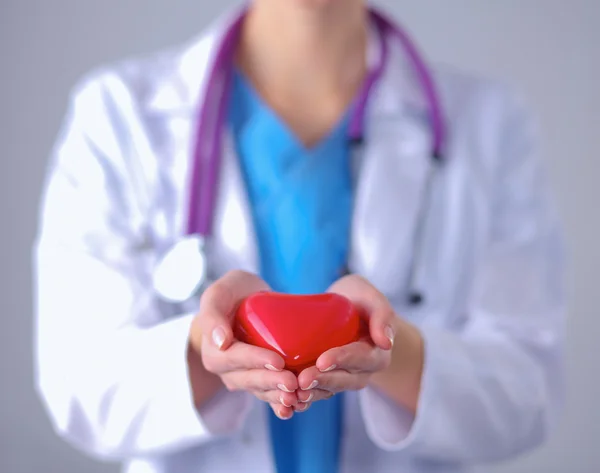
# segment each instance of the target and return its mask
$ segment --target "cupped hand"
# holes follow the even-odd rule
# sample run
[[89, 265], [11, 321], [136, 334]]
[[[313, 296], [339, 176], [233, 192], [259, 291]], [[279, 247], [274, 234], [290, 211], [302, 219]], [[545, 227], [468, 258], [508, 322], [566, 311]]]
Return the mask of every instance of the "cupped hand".
[[360, 390], [368, 385], [372, 376], [385, 370], [390, 366], [391, 356], [397, 323], [397, 318], [386, 297], [365, 279], [355, 275], [349, 275], [339, 280], [327, 290], [342, 295], [358, 307], [368, 327], [369, 336], [347, 345], [328, 350], [319, 357], [315, 366], [303, 370], [298, 377], [299, 390], [297, 394], [299, 403], [295, 409], [305, 410], [313, 402], [329, 398], [336, 393], [352, 390]]
[[273, 351], [253, 346], [235, 339], [232, 327], [235, 311], [243, 299], [256, 292], [269, 290], [267, 284], [254, 274], [241, 271], [232, 271], [211, 285], [202, 295], [199, 315], [194, 320], [190, 334], [190, 344], [201, 357], [203, 367], [209, 372], [219, 377], [225, 387], [230, 391], [245, 391], [251, 393], [259, 399], [269, 403], [276, 415], [283, 419], [290, 419], [298, 402], [296, 392], [298, 388], [298, 380], [294, 374], [284, 369], [285, 363], [282, 357]]

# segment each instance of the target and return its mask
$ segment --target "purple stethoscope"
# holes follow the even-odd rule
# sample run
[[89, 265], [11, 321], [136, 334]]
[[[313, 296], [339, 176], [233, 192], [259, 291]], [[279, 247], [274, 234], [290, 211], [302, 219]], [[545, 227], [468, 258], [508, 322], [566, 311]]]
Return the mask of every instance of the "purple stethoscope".
[[[210, 281], [205, 252], [205, 242], [210, 237], [221, 153], [221, 142], [226, 116], [233, 66], [233, 57], [245, 15], [243, 12], [227, 30], [216, 54], [205, 93], [205, 100], [200, 110], [192, 170], [189, 200], [189, 210], [186, 235], [167, 252], [156, 267], [153, 281], [155, 291], [166, 301], [177, 303], [185, 302], [199, 293]], [[427, 100], [432, 137], [430, 157], [433, 165], [424, 189], [424, 197], [414, 235], [414, 249], [412, 253], [407, 291], [407, 302], [413, 306], [423, 302], [424, 295], [415, 288], [414, 276], [420, 253], [420, 246], [431, 190], [434, 172], [443, 161], [443, 152], [445, 140], [445, 129], [441, 105], [428, 69], [412, 42], [404, 31], [376, 10], [370, 9], [369, 14], [377, 29], [381, 40], [380, 59], [377, 65], [370, 71], [354, 104], [354, 110], [350, 120], [348, 135], [348, 142], [353, 154], [362, 151], [364, 144], [364, 120], [367, 103], [373, 86], [382, 75], [388, 61], [389, 52], [388, 39], [393, 36], [404, 48]]]

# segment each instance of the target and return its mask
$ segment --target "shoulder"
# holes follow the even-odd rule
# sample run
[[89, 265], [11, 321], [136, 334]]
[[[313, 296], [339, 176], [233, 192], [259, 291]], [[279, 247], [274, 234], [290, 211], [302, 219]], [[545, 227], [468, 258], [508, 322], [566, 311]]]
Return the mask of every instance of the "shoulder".
[[145, 159], [145, 172], [151, 173], [154, 168], [155, 157], [151, 148], [153, 141], [151, 134], [158, 117], [193, 112], [203, 79], [215, 40], [215, 33], [208, 30], [182, 44], [140, 57], [127, 58], [111, 64], [101, 65], [83, 75], [71, 88], [65, 117], [55, 146], [55, 152], [78, 169], [89, 167], [89, 160], [82, 159], [84, 149], [118, 174], [126, 173], [132, 162]]
[[437, 85], [447, 125], [449, 140], [452, 148], [461, 150], [465, 156], [481, 164], [487, 163], [491, 170], [498, 169], [497, 165], [504, 165], [511, 161], [524, 159], [524, 150], [532, 151], [538, 148], [540, 139], [538, 116], [520, 88], [515, 84], [505, 80], [500, 80], [472, 73], [445, 65], [432, 67], [434, 78]]
[[100, 65], [84, 74], [71, 89], [70, 100], [79, 108], [92, 111], [98, 107], [111, 107], [115, 110], [128, 109], [142, 111], [155, 105], [167, 107], [190, 107], [197, 97], [204, 80], [216, 45], [232, 14], [228, 13], [215, 21], [197, 35], [182, 43], [142, 56], [125, 58], [113, 63]]
[[[183, 65], [187, 56], [194, 53], [207, 64], [210, 52], [207, 38], [201, 38], [197, 43], [180, 45], [166, 50], [156, 52], [144, 57], [127, 58], [115, 63], [101, 65], [85, 73], [71, 89], [70, 98], [75, 105], [88, 107], [94, 104], [97, 106], [105, 102], [114, 103], [120, 106], [130, 103], [138, 106], [151, 105], [153, 101], [163, 93], [165, 88], [179, 88], [178, 93], [185, 94], [184, 85], [180, 76]], [[203, 67], [201, 62], [198, 67]]]
[[437, 64], [432, 67], [433, 76], [439, 91], [440, 97], [449, 119], [459, 122], [463, 120], [469, 121], [491, 129], [501, 127], [505, 121], [516, 114], [532, 115], [532, 109], [519, 86], [507, 80], [502, 80], [486, 76], [443, 64]]

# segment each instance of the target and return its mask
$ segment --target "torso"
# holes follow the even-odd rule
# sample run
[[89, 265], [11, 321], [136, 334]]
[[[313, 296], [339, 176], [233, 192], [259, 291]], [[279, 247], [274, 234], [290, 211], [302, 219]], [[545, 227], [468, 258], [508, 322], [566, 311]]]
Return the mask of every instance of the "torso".
[[[495, 157], [488, 145], [496, 139], [493, 130], [475, 129], [484, 110], [492, 109], [502, 96], [498, 88], [455, 74], [436, 72], [452, 129], [447, 166], [440, 175], [433, 197], [426, 252], [419, 280], [428, 290], [425, 304], [417, 308], [410, 308], [403, 299], [408, 257], [413, 248], [411, 239], [423, 185], [430, 163], [428, 155], [430, 136], [419, 101], [404, 100], [410, 89], [396, 72], [404, 68], [402, 61], [394, 59], [395, 66], [375, 93], [367, 121], [368, 136], [353, 215], [350, 263], [352, 270], [365, 276], [389, 297], [398, 313], [419, 325], [451, 326], [460, 323], [472, 286], [475, 264], [485, 245], [491, 210], [491, 197], [484, 186], [476, 187], [473, 182], [486, 182], [493, 174]], [[151, 249], [140, 272], [151, 271], [153, 262], [184, 232], [187, 208], [187, 190], [190, 160], [196, 129], [196, 94], [200, 94], [201, 77], [182, 99], [171, 100], [181, 93], [181, 78], [169, 76], [178, 73], [180, 57], [170, 55], [165, 60], [173, 62], [165, 68], [165, 62], [136, 63], [106, 77], [106, 85], [119, 105], [123, 129], [130, 130], [126, 167], [138, 160], [143, 160], [144, 185], [154, 206], [150, 211], [136, 193], [126, 196], [132, 208], [132, 220], [139, 222], [140, 240], [145, 237]], [[257, 404], [241, 433], [151, 460], [134, 460], [126, 470], [130, 473], [191, 473], [226, 471], [269, 473], [273, 470], [263, 405]], [[224, 144], [223, 164], [217, 202], [215, 231], [209, 257], [214, 277], [232, 269], [258, 270], [258, 261], [255, 236], [231, 137]], [[426, 464], [402, 453], [383, 452], [371, 443], [361, 420], [356, 395], [349, 395], [344, 417], [346, 433], [342, 448], [342, 473], [384, 472], [453, 472], [462, 470], [449, 465]], [[332, 126], [320, 122], [315, 128], [304, 129], [301, 123], [294, 126], [308, 137], [321, 134]], [[206, 61], [211, 47], [196, 46], [195, 61]], [[163, 314], [165, 319], [182, 309], [165, 305]], [[127, 110], [127, 103], [134, 103], [135, 112]]]

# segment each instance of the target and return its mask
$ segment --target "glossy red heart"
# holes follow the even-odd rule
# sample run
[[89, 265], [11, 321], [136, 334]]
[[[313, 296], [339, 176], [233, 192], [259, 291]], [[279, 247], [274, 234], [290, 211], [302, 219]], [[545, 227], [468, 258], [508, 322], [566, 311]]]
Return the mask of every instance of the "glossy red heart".
[[234, 327], [236, 338], [246, 343], [276, 351], [285, 359], [286, 368], [298, 375], [306, 367], [313, 366], [320, 355], [331, 348], [342, 346], [358, 340], [365, 331], [358, 309], [346, 298], [340, 295], [329, 293], [313, 295], [292, 295], [270, 292], [261, 292], [250, 296], [243, 301], [236, 312]]

